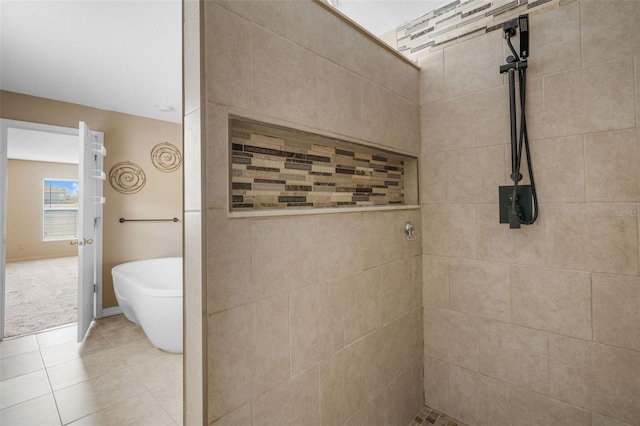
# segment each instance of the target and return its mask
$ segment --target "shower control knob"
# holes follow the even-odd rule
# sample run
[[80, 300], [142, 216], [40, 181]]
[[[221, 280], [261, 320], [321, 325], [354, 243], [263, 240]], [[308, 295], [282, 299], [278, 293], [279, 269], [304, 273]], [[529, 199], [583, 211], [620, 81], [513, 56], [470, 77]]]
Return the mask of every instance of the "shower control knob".
[[512, 55], [511, 55], [506, 58], [507, 63], [514, 63], [516, 62], [516, 58]]

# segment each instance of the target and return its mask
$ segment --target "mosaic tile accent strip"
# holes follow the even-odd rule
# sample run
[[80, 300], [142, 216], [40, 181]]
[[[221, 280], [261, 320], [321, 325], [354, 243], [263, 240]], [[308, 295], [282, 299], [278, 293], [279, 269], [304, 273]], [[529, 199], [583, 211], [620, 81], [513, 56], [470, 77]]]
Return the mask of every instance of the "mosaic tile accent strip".
[[285, 209], [400, 205], [404, 204], [404, 170], [405, 162], [402, 158], [383, 151], [377, 152], [367, 147], [360, 149], [355, 144], [344, 142], [344, 146], [338, 147], [340, 141], [327, 138], [327, 145], [323, 144], [323, 138], [317, 135], [299, 139], [300, 132], [292, 131], [289, 136], [281, 131], [276, 136], [234, 125], [237, 121], [231, 120], [231, 207], [233, 211], [241, 211], [261, 209]]
[[438, 426], [469, 426], [465, 424], [437, 411], [432, 409], [425, 405], [422, 410], [418, 413], [414, 419], [408, 426], [429, 426], [433, 425]]
[[555, 7], [559, 5], [560, 0], [456, 0], [448, 4], [419, 17], [397, 28], [396, 32], [398, 51], [413, 61], [416, 62], [433, 49], [476, 33], [482, 34], [502, 28], [502, 23], [519, 15], [542, 6]]

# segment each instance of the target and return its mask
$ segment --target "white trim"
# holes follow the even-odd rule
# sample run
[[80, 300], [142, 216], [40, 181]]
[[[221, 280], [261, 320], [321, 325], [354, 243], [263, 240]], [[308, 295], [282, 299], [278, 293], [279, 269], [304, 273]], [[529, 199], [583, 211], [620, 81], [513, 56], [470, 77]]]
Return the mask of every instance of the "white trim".
[[102, 310], [102, 314], [101, 318], [105, 318], [103, 317], [118, 315], [123, 313], [121, 307], [119, 306], [114, 306], [116, 307], [103, 308]]

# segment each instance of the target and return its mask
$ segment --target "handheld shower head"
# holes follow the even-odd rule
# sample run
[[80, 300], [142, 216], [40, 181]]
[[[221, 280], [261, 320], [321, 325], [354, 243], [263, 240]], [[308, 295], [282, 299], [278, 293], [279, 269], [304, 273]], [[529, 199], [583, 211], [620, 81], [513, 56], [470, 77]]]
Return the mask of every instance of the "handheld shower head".
[[529, 55], [529, 37], [528, 18], [528, 14], [520, 15], [517, 20], [520, 32], [520, 57], [525, 60]]

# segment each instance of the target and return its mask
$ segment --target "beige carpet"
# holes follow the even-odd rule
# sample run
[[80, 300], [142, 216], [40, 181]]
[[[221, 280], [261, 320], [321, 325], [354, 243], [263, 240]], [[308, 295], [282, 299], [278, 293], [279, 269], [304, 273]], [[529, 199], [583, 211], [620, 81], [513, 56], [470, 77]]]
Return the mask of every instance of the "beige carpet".
[[6, 288], [5, 321], [5, 337], [28, 334], [77, 321], [77, 276], [78, 272], [77, 257], [62, 258], [20, 262], [7, 263], [5, 277]]

